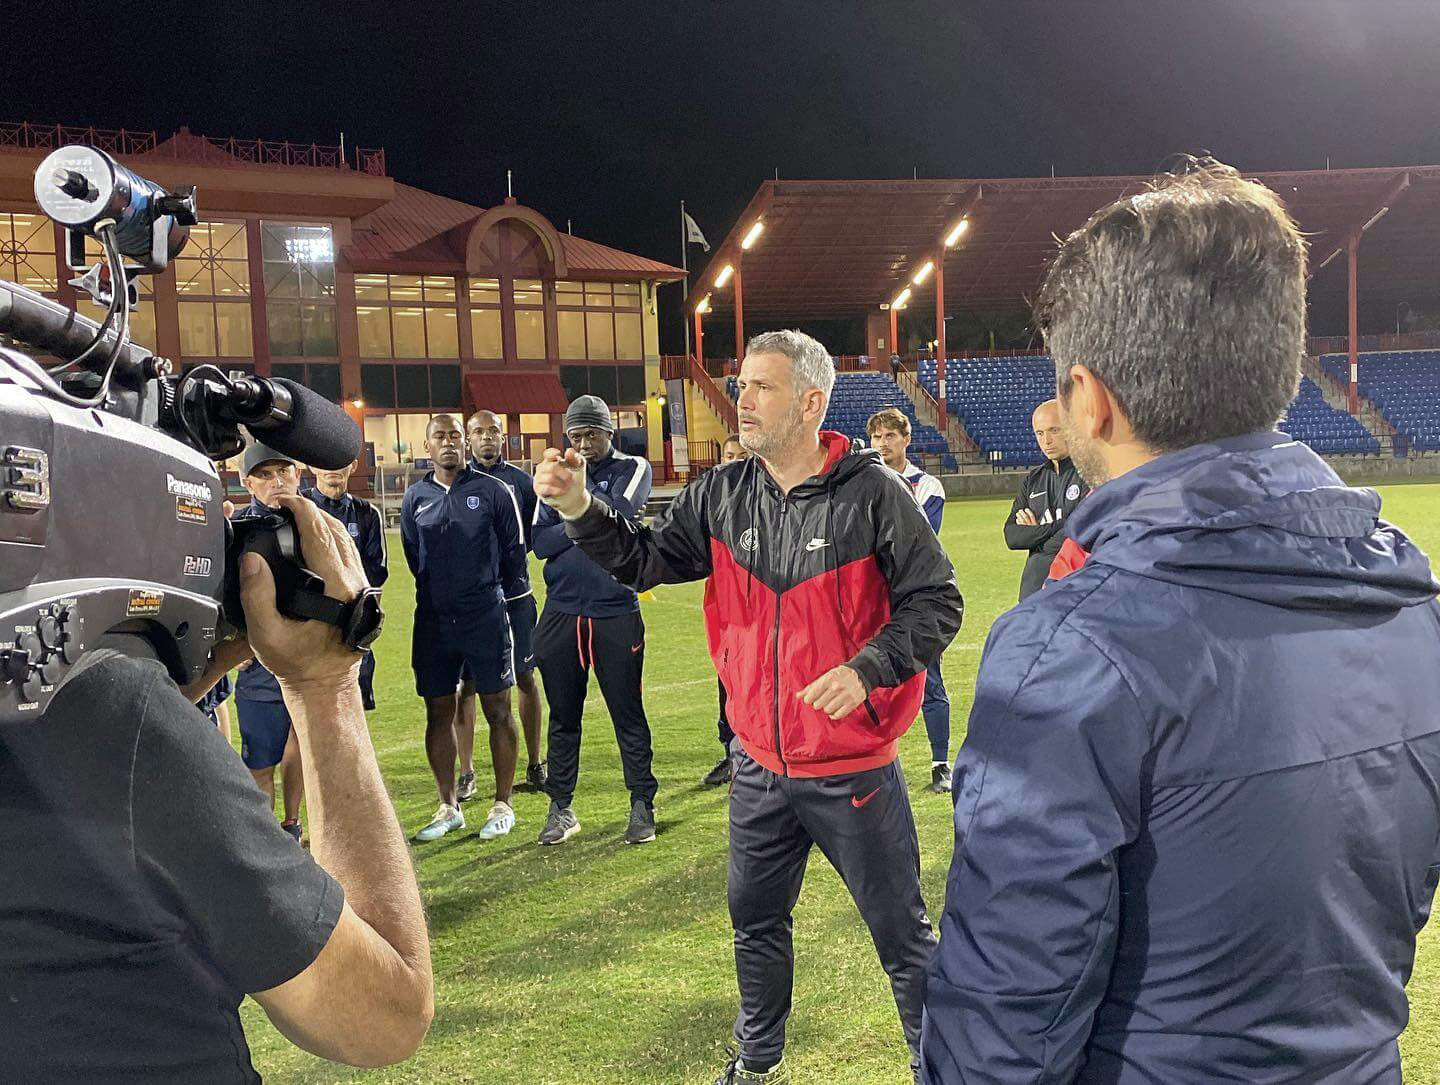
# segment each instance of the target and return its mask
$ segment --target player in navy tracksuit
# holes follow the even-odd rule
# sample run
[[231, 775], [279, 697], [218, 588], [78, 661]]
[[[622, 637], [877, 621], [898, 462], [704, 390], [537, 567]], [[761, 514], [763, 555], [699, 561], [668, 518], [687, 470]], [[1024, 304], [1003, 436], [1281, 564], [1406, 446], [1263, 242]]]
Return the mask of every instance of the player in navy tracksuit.
[[[593, 666], [614, 725], [631, 802], [626, 842], [643, 843], [655, 839], [653, 801], [658, 786], [651, 769], [653, 754], [650, 730], [643, 706], [641, 684], [644, 656], [644, 629], [636, 593], [621, 585], [571, 542], [557, 513], [547, 505], [538, 505], [533, 536], [534, 553], [546, 560], [547, 601], [536, 632], [536, 650], [550, 712], [548, 744], [550, 813], [539, 842], [558, 845], [580, 829], [571, 804], [578, 778], [581, 723], [590, 670]], [[638, 521], [651, 490], [652, 471], [647, 461], [612, 449], [614, 425], [608, 406], [596, 396], [581, 396], [566, 413], [566, 435], [587, 464], [587, 487], [602, 494], [622, 516]]]
[[[348, 493], [348, 482], [357, 464], [353, 463], [338, 471], [314, 469], [318, 486], [301, 489], [301, 494], [342, 523], [355, 541], [368, 582], [372, 587], [381, 588], [388, 578], [388, 567], [384, 539], [384, 529], [379, 510], [369, 502]], [[376, 708], [373, 690], [375, 655], [367, 649], [361, 663], [359, 678], [363, 707], [368, 711]]]
[[[731, 752], [731, 745], [735, 737], [726, 714], [727, 695], [723, 681], [717, 678], [718, 703], [717, 735], [723, 751], [722, 759], [702, 778], [702, 785], [717, 786], [727, 784], [733, 779], [733, 762]], [[749, 458], [750, 453], [744, 449], [738, 434], [731, 434], [722, 445], [721, 463], [729, 463]]]
[[485, 840], [508, 833], [516, 821], [510, 802], [519, 740], [509, 701], [514, 671], [510, 633], [503, 588], [522, 577], [525, 558], [518, 506], [510, 489], [492, 477], [469, 470], [463, 459], [464, 435], [457, 417], [437, 414], [427, 426], [426, 444], [434, 470], [408, 488], [402, 502], [401, 531], [405, 557], [416, 579], [417, 602], [411, 654], [418, 692], [426, 701], [426, 749], [441, 801], [433, 820], [416, 834], [417, 841], [433, 840], [465, 825], [456, 784], [457, 734], [457, 688], [465, 671], [473, 678], [490, 731], [490, 744], [496, 779], [496, 799], [479, 834]]
[[[534, 789], [543, 790], [546, 778], [546, 769], [540, 741], [541, 707], [539, 686], [535, 676], [534, 632], [537, 621], [537, 608], [526, 564], [524, 580], [506, 587], [506, 603], [514, 649], [515, 677], [521, 722], [528, 754], [526, 780]], [[536, 499], [530, 474], [504, 459], [505, 437], [502, 417], [491, 411], [481, 410], [472, 414], [467, 423], [467, 441], [470, 453], [469, 468], [502, 480], [514, 494], [521, 513], [525, 548], [529, 551]], [[462, 687], [461, 711], [469, 714], [472, 732], [474, 709], [473, 686]]]
[[[275, 765], [281, 766], [283, 813], [282, 825], [298, 842], [302, 836], [299, 814], [304, 788], [300, 749], [276, 677], [256, 659], [240, 667], [235, 689], [235, 700], [242, 741], [242, 759], [273, 807]], [[241, 480], [253, 500], [234, 514], [235, 520], [262, 515], [274, 508], [277, 495], [299, 493], [300, 466], [294, 459], [255, 441], [242, 453]]]
[[[908, 451], [911, 441], [910, 421], [898, 408], [884, 408], [871, 417], [867, 424], [867, 433], [886, 466], [897, 472], [909, 486], [932, 529], [938, 536], [942, 523], [945, 501], [944, 491], [940, 481], [908, 461]], [[949, 760], [950, 704], [941, 672], [941, 660], [937, 657], [927, 668], [922, 712], [932, 753], [932, 793], [949, 794], [953, 785]]]

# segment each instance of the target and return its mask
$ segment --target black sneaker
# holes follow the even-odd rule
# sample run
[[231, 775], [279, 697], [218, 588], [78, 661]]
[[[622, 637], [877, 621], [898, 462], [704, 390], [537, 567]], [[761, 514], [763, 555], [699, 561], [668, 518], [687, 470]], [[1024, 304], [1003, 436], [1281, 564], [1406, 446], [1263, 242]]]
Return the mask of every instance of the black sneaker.
[[301, 843], [302, 837], [302, 828], [298, 820], [286, 820], [281, 822], [281, 826], [297, 843]]
[[627, 844], [640, 844], [654, 841], [656, 837], [656, 824], [653, 809], [649, 804], [637, 799], [633, 801], [628, 824], [624, 839]]
[[757, 1072], [745, 1068], [743, 1062], [732, 1049], [728, 1053], [727, 1062], [719, 1077], [715, 1080], [714, 1085], [791, 1085], [791, 1078], [788, 1066], [783, 1057], [774, 1067], [764, 1072]]
[[702, 784], [711, 787], [724, 785], [730, 782], [732, 777], [732, 764], [729, 757], [723, 759], [702, 778]]
[[548, 780], [548, 772], [546, 762], [528, 765], [526, 772], [526, 782], [537, 791], [543, 791]]
[[943, 794], [950, 793], [952, 789], [952, 773], [948, 764], [940, 763], [932, 766], [932, 782], [929, 788], [932, 793]]

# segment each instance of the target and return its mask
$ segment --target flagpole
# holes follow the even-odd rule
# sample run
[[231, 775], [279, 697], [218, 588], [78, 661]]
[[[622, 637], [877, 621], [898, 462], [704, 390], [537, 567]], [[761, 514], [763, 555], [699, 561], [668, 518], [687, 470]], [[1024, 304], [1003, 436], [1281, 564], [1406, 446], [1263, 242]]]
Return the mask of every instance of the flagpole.
[[688, 358], [690, 351], [690, 333], [688, 307], [688, 234], [684, 200], [680, 200], [681, 221], [682, 253], [682, 267], [686, 273], [682, 283], [682, 324], [684, 329], [685, 347], [685, 352]]

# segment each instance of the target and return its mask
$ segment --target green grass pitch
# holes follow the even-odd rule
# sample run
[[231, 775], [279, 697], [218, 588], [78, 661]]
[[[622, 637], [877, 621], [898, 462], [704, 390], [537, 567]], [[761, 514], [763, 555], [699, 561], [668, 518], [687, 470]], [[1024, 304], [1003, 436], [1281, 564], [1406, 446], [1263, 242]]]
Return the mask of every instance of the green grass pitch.
[[[476, 743], [479, 790], [466, 830], [413, 850], [432, 933], [437, 1012], [429, 1037], [413, 1059], [387, 1070], [353, 1072], [293, 1049], [248, 999], [242, 1012], [257, 1068], [268, 1081], [307, 1083], [354, 1081], [491, 1085], [628, 1085], [712, 1082], [721, 1065], [737, 1001], [726, 901], [726, 795], [697, 783], [717, 759], [714, 674], [704, 647], [700, 585], [661, 588], [643, 610], [647, 628], [646, 705], [654, 735], [660, 836], [651, 846], [627, 847], [621, 841], [628, 810], [611, 724], [592, 679], [575, 808], [584, 828], [566, 846], [542, 849], [535, 843], [548, 803], [540, 793], [516, 792], [518, 824], [511, 836], [483, 844], [473, 836], [488, 806], [488, 749], [482, 733]], [[813, 855], [795, 921], [797, 975], [787, 1049], [797, 1083], [908, 1083], [905, 1051], [888, 985], [863, 927], [837, 876], [818, 852]], [[423, 751], [423, 710], [413, 691], [409, 654], [413, 584], [392, 535], [392, 576], [385, 592], [388, 625], [378, 646], [377, 709], [369, 719], [380, 763], [407, 834], [426, 822], [437, 801]], [[947, 506], [943, 536], [967, 604], [964, 626], [943, 660], [953, 713], [952, 752], [964, 734], [981, 647], [994, 617], [1013, 603], [1022, 559], [1003, 548], [1000, 531], [1008, 500], [954, 501]], [[926, 901], [938, 918], [952, 846], [949, 799], [922, 791], [930, 776], [923, 724], [917, 722], [901, 745], [920, 834]], [[1424, 935], [1410, 990], [1413, 1023], [1401, 1039], [1407, 1081], [1440, 1082], [1440, 937], [1433, 922]], [[1431, 555], [1440, 554], [1440, 485], [1386, 487], [1384, 516], [1407, 530]]]

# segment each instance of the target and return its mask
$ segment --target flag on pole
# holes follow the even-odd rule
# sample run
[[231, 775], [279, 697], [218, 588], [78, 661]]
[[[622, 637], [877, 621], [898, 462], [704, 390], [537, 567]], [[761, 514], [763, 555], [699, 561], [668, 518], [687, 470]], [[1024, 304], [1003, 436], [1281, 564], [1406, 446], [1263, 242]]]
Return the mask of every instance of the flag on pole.
[[699, 244], [704, 252], [710, 252], [710, 247], [700, 228], [693, 218], [686, 212], [682, 212], [684, 220], [686, 233], [686, 239], [687, 243]]

